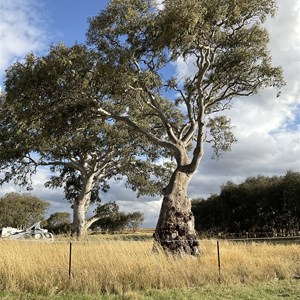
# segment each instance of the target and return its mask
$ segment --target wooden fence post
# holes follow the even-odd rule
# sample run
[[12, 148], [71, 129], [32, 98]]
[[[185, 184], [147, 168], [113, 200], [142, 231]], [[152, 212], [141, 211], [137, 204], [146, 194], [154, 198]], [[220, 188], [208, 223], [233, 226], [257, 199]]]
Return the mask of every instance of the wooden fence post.
[[71, 278], [72, 272], [72, 240], [70, 241], [69, 252], [69, 278]]
[[220, 255], [219, 244], [219, 240], [217, 240], [217, 247], [218, 263], [218, 280], [220, 284], [221, 281], [221, 270]]

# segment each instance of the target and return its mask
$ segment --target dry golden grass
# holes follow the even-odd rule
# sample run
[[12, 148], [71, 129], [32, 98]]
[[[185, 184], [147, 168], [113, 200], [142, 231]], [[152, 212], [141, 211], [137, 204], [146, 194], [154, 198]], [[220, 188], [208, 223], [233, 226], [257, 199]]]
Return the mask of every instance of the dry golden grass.
[[[140, 290], [191, 287], [214, 284], [218, 282], [218, 267], [216, 245], [216, 241], [210, 240], [205, 240], [201, 242], [202, 255], [198, 258], [192, 257], [185, 257], [181, 258], [152, 253], [152, 241], [129, 241], [102, 239], [97, 240], [80, 242], [73, 242], [72, 253], [72, 278], [68, 276], [69, 242], [63, 241], [50, 243], [11, 241], [0, 241], [0, 290], [15, 292], [19, 291], [40, 293], [49, 295], [61, 292], [78, 292], [90, 294], [97, 293], [121, 293]], [[232, 243], [225, 241], [220, 241], [221, 267], [221, 281], [229, 284], [248, 283], [259, 281], [269, 281], [281, 279], [287, 279], [300, 275], [300, 245], [283, 245]]]

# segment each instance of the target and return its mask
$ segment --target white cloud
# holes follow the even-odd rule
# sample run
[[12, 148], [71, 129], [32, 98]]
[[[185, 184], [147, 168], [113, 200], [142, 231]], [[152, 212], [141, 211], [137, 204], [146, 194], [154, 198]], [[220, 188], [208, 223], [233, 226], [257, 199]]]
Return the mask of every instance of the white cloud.
[[12, 63], [18, 59], [22, 58], [26, 54], [31, 51], [35, 52], [44, 49], [47, 37], [45, 33], [45, 21], [44, 23], [45, 16], [42, 12], [42, 5], [43, 1], [33, 0], [1, 0], [0, 5], [1, 16], [0, 21], [0, 57], [1, 55], [0, 64], [0, 73], [3, 74], [5, 69]]
[[163, 10], [164, 6], [163, 0], [154, 0], [153, 3], [154, 3], [154, 7], [155, 7], [159, 10]]
[[149, 201], [140, 201], [136, 202], [128, 201], [116, 201], [119, 206], [121, 211], [130, 212], [136, 211], [140, 211], [144, 213], [144, 221], [142, 226], [147, 228], [152, 227], [154, 227], [157, 222], [160, 208], [161, 206], [162, 200], [153, 200]]
[[[274, 66], [282, 66], [286, 83], [279, 98], [276, 97], [276, 90], [269, 89], [261, 91], [260, 95], [239, 99], [235, 102], [233, 108], [228, 113], [232, 120], [231, 124], [235, 126], [234, 131], [239, 143], [233, 145], [231, 152], [224, 154], [223, 158], [218, 161], [211, 160], [211, 149], [205, 146], [206, 154], [198, 171], [192, 179], [189, 191], [191, 197], [206, 197], [213, 193], [219, 193], [220, 185], [230, 180], [238, 183], [250, 176], [264, 175], [268, 176], [283, 175], [287, 170], [300, 171], [300, 52], [300, 1], [292, 0], [278, 0], [279, 11], [275, 19], [269, 20], [267, 24], [271, 39], [269, 47], [273, 61]], [[188, 73], [192, 73], [194, 68], [192, 59], [185, 63], [181, 59], [178, 63], [178, 71], [182, 77]]]
[[0, 197], [4, 196], [8, 193], [14, 192], [22, 194], [24, 193], [28, 193], [42, 200], [49, 202], [51, 205], [47, 213], [47, 217], [52, 213], [59, 211], [66, 211], [71, 213], [70, 203], [69, 203], [64, 199], [63, 188], [51, 189], [45, 188], [45, 182], [48, 181], [51, 175], [49, 170], [44, 167], [40, 167], [37, 172], [32, 178], [33, 182], [32, 186], [32, 190], [28, 190], [26, 187], [22, 187], [18, 185], [14, 185], [13, 183], [6, 183], [1, 186], [0, 193]]

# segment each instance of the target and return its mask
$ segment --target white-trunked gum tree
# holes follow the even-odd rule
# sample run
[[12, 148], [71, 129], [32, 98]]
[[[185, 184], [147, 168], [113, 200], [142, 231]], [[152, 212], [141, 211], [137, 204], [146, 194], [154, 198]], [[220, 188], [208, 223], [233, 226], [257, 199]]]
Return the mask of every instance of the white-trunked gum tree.
[[[175, 160], [176, 167], [163, 191], [163, 201], [155, 233], [155, 244], [170, 253], [199, 255], [199, 247], [194, 227], [194, 219], [188, 194], [188, 186], [193, 174], [197, 171], [204, 153], [204, 142], [211, 142], [216, 156], [220, 156], [222, 152], [230, 150], [232, 143], [236, 141], [231, 131], [230, 120], [225, 113], [234, 100], [256, 94], [261, 88], [274, 87], [279, 88], [284, 84], [281, 67], [272, 67], [268, 44], [268, 32], [263, 26], [265, 20], [275, 15], [276, 5], [275, 0], [170, 0], [160, 1], [159, 5], [152, 0], [111, 0], [106, 9], [91, 19], [88, 34], [88, 42], [97, 55], [98, 84], [107, 96], [94, 99], [97, 106], [94, 111], [100, 117], [108, 117], [120, 122], [147, 138], [152, 144], [165, 149]], [[193, 71], [182, 79], [176, 74], [175, 66], [179, 60], [193, 62]], [[119, 111], [116, 107], [122, 107], [124, 111]]]
[[60, 44], [50, 48], [49, 53], [44, 56], [37, 57], [32, 54], [27, 55], [24, 61], [13, 64], [6, 72], [5, 85], [5, 93], [1, 100], [0, 121], [0, 169], [4, 174], [0, 180], [0, 184], [14, 179], [15, 183], [31, 188], [32, 175], [36, 173], [38, 167], [48, 167], [53, 174], [46, 184], [49, 188], [63, 187], [65, 192], [65, 198], [71, 202], [73, 210], [73, 233], [78, 237], [84, 236], [91, 225], [104, 216], [100, 206], [96, 207], [93, 217], [87, 218], [87, 212], [92, 202], [101, 203], [99, 192], [109, 189], [107, 182], [110, 178], [127, 178], [127, 185], [137, 191], [141, 195], [145, 194], [152, 195], [159, 194], [167, 177], [170, 164], [164, 165], [157, 163], [164, 151], [152, 145], [144, 138], [133, 131], [128, 131], [120, 122], [93, 116], [91, 112], [95, 106], [94, 99], [102, 95], [93, 82], [95, 63], [94, 55], [86, 46], [76, 45], [69, 47]]

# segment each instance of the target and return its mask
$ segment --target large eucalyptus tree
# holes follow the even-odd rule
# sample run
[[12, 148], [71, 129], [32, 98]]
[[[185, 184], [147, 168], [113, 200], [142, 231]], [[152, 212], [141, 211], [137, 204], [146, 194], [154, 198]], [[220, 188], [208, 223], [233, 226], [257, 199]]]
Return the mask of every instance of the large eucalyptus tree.
[[[155, 194], [160, 192], [164, 178], [168, 172], [163, 166], [154, 163], [162, 154], [158, 147], [154, 147], [133, 131], [124, 130], [124, 125], [106, 118], [98, 118], [91, 116], [91, 111], [95, 106], [94, 99], [103, 96], [93, 81], [95, 69], [95, 63], [93, 53], [84, 46], [78, 45], [68, 47], [61, 45], [51, 47], [47, 55], [40, 57], [29, 54], [24, 61], [13, 64], [6, 73], [5, 84], [5, 95], [1, 100], [0, 122], [0, 170], [4, 172], [0, 184], [12, 180], [25, 186], [30, 186], [32, 176], [39, 166], [48, 166], [53, 173], [51, 179], [45, 184], [49, 187], [64, 186], [66, 199], [72, 203], [73, 211], [73, 231], [78, 236], [84, 235], [91, 224], [103, 217], [99, 210], [95, 209], [95, 215], [87, 219], [86, 214], [91, 202], [100, 202], [99, 190], [108, 190], [107, 180], [113, 177], [117, 178], [123, 175], [127, 177], [127, 184], [140, 194]], [[115, 111], [121, 111], [122, 107], [115, 107]]]
[[[141, 134], [154, 144], [165, 149], [175, 158], [177, 166], [164, 190], [164, 197], [154, 239], [166, 250], [177, 253], [186, 253], [195, 255], [199, 253], [194, 227], [194, 220], [188, 195], [188, 184], [199, 165], [204, 154], [203, 147], [205, 141], [211, 142], [216, 155], [228, 150], [235, 139], [230, 130], [229, 117], [220, 113], [230, 108], [232, 100], [255, 94], [262, 88], [271, 87], [280, 87], [283, 83], [281, 67], [272, 67], [268, 46], [268, 32], [263, 26], [264, 21], [275, 14], [276, 6], [274, 0], [165, 0], [156, 5], [154, 0], [111, 0], [105, 10], [91, 19], [88, 34], [88, 41], [97, 53], [99, 63], [97, 67], [99, 74], [98, 82], [107, 96], [95, 99], [95, 113], [120, 121]], [[180, 60], [192, 62], [193, 70], [181, 79], [176, 73], [175, 65]], [[119, 106], [123, 107], [123, 112], [114, 109]], [[163, 129], [165, 134], [161, 135]]]

